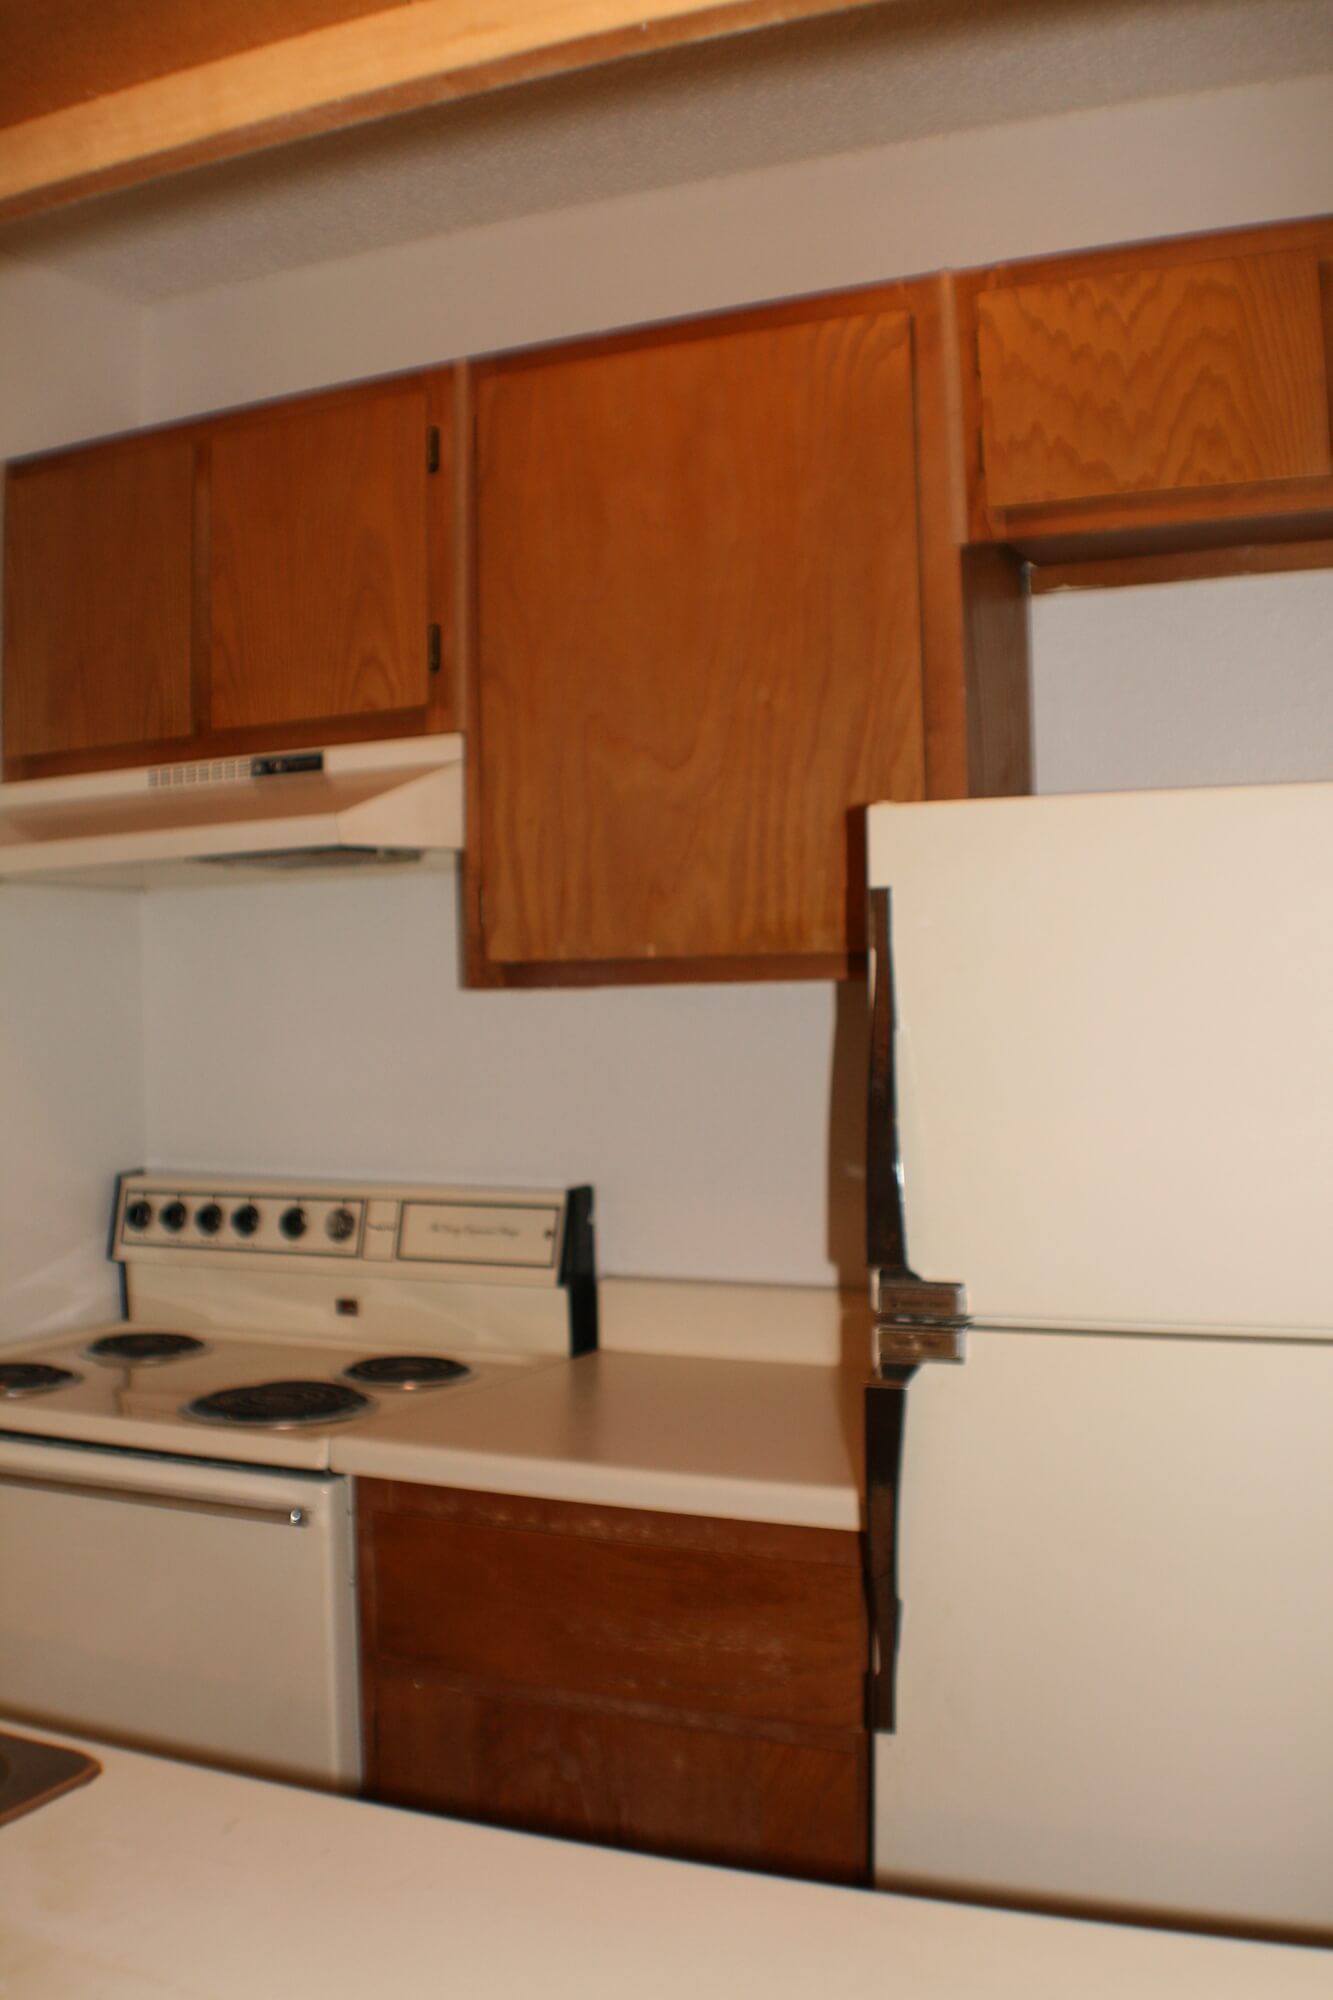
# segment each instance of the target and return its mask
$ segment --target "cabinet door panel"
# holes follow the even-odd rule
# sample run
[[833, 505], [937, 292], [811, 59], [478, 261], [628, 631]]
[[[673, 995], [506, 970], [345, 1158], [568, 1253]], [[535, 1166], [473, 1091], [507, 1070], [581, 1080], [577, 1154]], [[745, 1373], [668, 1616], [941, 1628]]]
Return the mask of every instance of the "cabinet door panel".
[[978, 299], [978, 343], [987, 501], [999, 509], [1112, 496], [1324, 476], [1332, 469], [1318, 269], [1313, 254], [1291, 253], [1097, 274], [986, 292]]
[[601, 1712], [575, 1705], [454, 1690], [403, 1674], [382, 1674], [377, 1680], [369, 1784], [378, 1799], [539, 1832], [682, 1858], [840, 1882], [864, 1882], [868, 1871], [866, 1739], [836, 1747], [820, 1747]]
[[771, 1720], [799, 1718], [806, 1727], [856, 1730], [862, 1723], [867, 1642], [862, 1584], [858, 1567], [754, 1556], [744, 1559], [700, 1549], [627, 1547], [538, 1531], [484, 1527], [395, 1513], [376, 1516], [370, 1531], [377, 1588], [367, 1646], [381, 1659], [426, 1665], [474, 1678], [538, 1689], [566, 1686], [605, 1699]]
[[484, 954], [495, 964], [839, 953], [863, 942], [848, 812], [876, 797], [921, 797], [924, 785], [911, 318], [902, 312], [744, 325], [494, 367], [478, 383], [478, 652]]
[[5, 672], [5, 752], [8, 759], [150, 743], [189, 735], [192, 726], [191, 643], [194, 451], [188, 438], [170, 436], [109, 446], [11, 470], [6, 493]]
[[420, 708], [428, 695], [426, 496], [427, 407], [424, 388], [414, 382], [349, 393], [321, 405], [292, 405], [220, 423], [211, 441], [211, 725], [218, 730]]

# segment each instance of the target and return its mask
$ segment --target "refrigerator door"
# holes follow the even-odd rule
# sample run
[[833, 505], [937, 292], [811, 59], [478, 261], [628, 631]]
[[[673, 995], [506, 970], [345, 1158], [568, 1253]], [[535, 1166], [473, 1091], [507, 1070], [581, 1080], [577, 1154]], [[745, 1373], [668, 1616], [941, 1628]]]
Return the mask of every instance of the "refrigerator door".
[[876, 1738], [875, 1864], [880, 1883], [1209, 1918], [1235, 1924], [1333, 1929], [1333, 1349], [1313, 1344], [981, 1331], [973, 1332], [962, 1369], [920, 1368], [909, 1389], [899, 1562], [904, 1607], [897, 1686], [897, 1733]]
[[[1333, 1934], [1333, 900], [1333, 784], [874, 807], [870, 816], [869, 882], [889, 898], [904, 1270], [962, 1284], [974, 1323], [962, 1368], [919, 1367], [870, 1387], [870, 1578], [879, 1620], [881, 1734], [876, 1745], [875, 1871], [883, 1883]], [[877, 1406], [906, 1398], [898, 1504], [874, 1461]], [[894, 1143], [871, 1106], [871, 1151]], [[897, 1622], [897, 1688], [882, 1683]]]
[[890, 890], [898, 1100], [908, 1255], [915, 1271], [964, 1283], [973, 1318], [993, 1324], [1229, 1331], [1265, 1338], [1328, 1338], [1333, 1310], [1333, 784], [877, 806], [869, 814], [869, 881]]

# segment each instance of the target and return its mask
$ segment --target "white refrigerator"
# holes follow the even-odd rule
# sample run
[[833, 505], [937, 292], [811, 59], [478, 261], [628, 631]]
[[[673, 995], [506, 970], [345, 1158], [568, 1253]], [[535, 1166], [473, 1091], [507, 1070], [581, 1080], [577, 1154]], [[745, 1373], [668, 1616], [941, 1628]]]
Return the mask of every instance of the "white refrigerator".
[[867, 1414], [870, 1567], [876, 1631], [875, 1869], [881, 1884], [1333, 1938], [1333, 784], [875, 806], [868, 817], [874, 928], [868, 1244], [879, 1319]]

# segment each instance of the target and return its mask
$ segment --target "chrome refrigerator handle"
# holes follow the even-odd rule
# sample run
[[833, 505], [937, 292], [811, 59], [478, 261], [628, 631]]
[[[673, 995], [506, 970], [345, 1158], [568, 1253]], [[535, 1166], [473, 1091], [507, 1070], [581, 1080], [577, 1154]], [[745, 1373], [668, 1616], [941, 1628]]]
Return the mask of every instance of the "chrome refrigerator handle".
[[967, 1318], [964, 1286], [921, 1279], [907, 1264], [903, 1174], [899, 1136], [894, 1040], [896, 1027], [891, 950], [890, 898], [888, 889], [874, 889], [870, 897], [870, 984], [871, 1024], [867, 1119], [867, 1246], [874, 1325], [871, 1380], [865, 1396], [867, 1583], [874, 1653], [870, 1686], [870, 1727], [885, 1734], [896, 1728], [896, 1670], [902, 1613], [898, 1589], [898, 1556], [901, 1483], [908, 1387], [918, 1364], [928, 1361], [962, 1362]]

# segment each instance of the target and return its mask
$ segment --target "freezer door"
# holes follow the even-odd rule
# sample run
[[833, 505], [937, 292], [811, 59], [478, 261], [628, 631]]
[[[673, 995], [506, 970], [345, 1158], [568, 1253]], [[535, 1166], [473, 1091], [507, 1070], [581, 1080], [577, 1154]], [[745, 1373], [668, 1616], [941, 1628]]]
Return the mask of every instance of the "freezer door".
[[1299, 1343], [973, 1331], [965, 1368], [919, 1370], [911, 1383], [902, 1480], [899, 1560], [903, 1603], [895, 1734], [876, 1738], [876, 1876], [883, 1883], [1209, 1917], [1241, 1924], [1333, 1928], [1333, 1350]]
[[18, 1719], [272, 1776], [352, 1789], [360, 1774], [354, 1559], [350, 1482], [344, 1479], [7, 1438], [0, 1443], [0, 1711]]
[[891, 886], [896, 1071], [908, 1250], [915, 1269], [965, 1284], [973, 1319], [1003, 1324], [1228, 1330], [1260, 1338], [1328, 1338], [1333, 1325], [1333, 1116], [1333, 784], [1095, 796], [1022, 798], [876, 807], [869, 814], [871, 883]]

